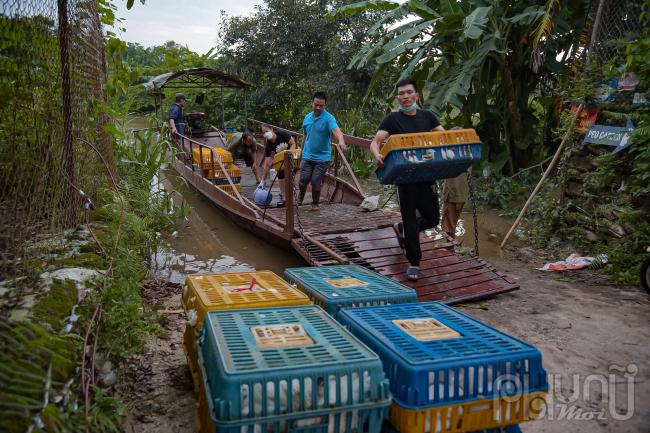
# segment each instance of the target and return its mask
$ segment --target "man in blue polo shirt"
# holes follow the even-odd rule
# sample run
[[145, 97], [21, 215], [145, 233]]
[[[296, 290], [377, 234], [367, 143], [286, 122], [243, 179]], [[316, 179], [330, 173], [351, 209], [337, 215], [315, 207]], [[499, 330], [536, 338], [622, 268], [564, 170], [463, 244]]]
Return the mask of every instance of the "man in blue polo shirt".
[[300, 190], [299, 204], [302, 204], [309, 182], [312, 187], [312, 211], [319, 211], [320, 194], [323, 181], [331, 160], [331, 138], [333, 134], [343, 152], [347, 150], [342, 132], [339, 127], [334, 116], [325, 110], [327, 98], [323, 92], [315, 92], [312, 98], [312, 107], [313, 111], [306, 116], [302, 125], [304, 136], [299, 186]]

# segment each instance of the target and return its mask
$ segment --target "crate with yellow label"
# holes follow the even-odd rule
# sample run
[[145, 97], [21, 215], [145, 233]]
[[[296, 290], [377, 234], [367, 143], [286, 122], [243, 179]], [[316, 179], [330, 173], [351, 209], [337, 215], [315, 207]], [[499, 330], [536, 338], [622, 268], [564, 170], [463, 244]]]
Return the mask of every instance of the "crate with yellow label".
[[201, 432], [238, 433], [245, 432], [380, 433], [390, 402], [387, 382], [378, 357], [317, 305], [259, 309], [209, 311], [199, 337], [199, 363], [203, 380], [199, 397], [199, 412], [197, 416]]
[[319, 305], [336, 319], [340, 308], [417, 302], [416, 292], [411, 288], [403, 285], [394, 280], [358, 265], [337, 265], [335, 266], [292, 268], [286, 269], [284, 275], [286, 279], [308, 294], [314, 303]]
[[339, 315], [339, 321], [380, 356], [390, 384], [393, 400], [390, 412], [390, 421], [397, 430], [403, 433], [437, 433], [468, 432], [517, 424], [537, 418], [543, 409], [548, 385], [540, 351], [531, 345], [500, 332], [444, 304], [430, 302], [424, 303], [343, 309]]
[[198, 371], [196, 345], [199, 331], [203, 324], [204, 318], [208, 311], [229, 309], [258, 308], [282, 306], [307, 305], [311, 303], [307, 296], [284, 281], [281, 277], [270, 271], [257, 271], [253, 272], [212, 274], [194, 274], [187, 277], [181, 300], [188, 322], [185, 329], [183, 346], [196, 385]]

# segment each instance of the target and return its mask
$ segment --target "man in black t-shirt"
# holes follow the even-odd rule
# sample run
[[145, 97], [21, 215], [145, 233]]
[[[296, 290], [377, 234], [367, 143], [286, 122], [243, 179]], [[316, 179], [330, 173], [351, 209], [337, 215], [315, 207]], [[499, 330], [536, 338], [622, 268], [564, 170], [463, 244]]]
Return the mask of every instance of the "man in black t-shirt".
[[[410, 264], [406, 272], [407, 279], [417, 280], [419, 276], [419, 264], [422, 256], [419, 239], [419, 232], [428, 229], [436, 227], [439, 223], [440, 213], [437, 193], [434, 185], [427, 183], [397, 185], [397, 189], [402, 223], [395, 224], [394, 228], [401, 247], [405, 249], [406, 257]], [[397, 94], [396, 98], [400, 106], [399, 111], [390, 113], [381, 123], [370, 147], [379, 167], [383, 166], [383, 159], [380, 153], [380, 148], [390, 135], [444, 130], [435, 116], [430, 111], [417, 109], [417, 102], [419, 98], [415, 81], [408, 79], [398, 81], [396, 86]]]
[[[263, 124], [261, 128], [265, 139], [264, 166], [262, 179], [265, 180], [273, 163], [273, 158], [275, 154], [283, 150], [294, 149], [296, 145], [294, 137], [284, 131], [279, 130], [275, 131], [270, 125]], [[277, 205], [279, 207], [284, 207], [284, 202], [283, 198], [284, 190], [284, 167], [282, 166], [277, 175], [279, 181], [280, 199]]]

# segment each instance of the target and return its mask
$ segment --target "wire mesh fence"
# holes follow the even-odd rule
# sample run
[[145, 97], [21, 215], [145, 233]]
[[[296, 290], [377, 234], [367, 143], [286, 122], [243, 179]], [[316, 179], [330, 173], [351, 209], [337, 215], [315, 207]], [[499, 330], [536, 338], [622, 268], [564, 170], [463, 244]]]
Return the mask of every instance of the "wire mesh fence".
[[83, 220], [84, 193], [92, 197], [106, 180], [107, 170], [114, 170], [111, 139], [102, 129], [107, 120], [102, 111], [104, 103], [105, 66], [102, 31], [96, 0], [4, 0], [0, 15], [0, 228], [0, 280], [20, 275], [34, 250], [28, 246], [41, 236], [75, 226]]
[[639, 19], [641, 13], [643, 0], [600, 0], [595, 3], [595, 16], [593, 22], [590, 50], [591, 61], [596, 61], [601, 64], [618, 59], [625, 55], [626, 46], [629, 41], [639, 35], [642, 29]]

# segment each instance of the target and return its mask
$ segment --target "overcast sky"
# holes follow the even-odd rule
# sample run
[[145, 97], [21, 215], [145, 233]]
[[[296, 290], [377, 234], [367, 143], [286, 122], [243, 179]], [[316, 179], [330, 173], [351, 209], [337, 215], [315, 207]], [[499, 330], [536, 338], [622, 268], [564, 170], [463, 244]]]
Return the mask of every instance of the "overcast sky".
[[160, 45], [170, 40], [189, 47], [192, 51], [203, 54], [215, 45], [219, 15], [221, 10], [225, 10], [229, 16], [247, 15], [252, 13], [255, 5], [263, 0], [193, 0], [189, 1], [171, 0], [147, 0], [144, 6], [140, 1], [136, 0], [131, 10], [126, 10], [126, 1], [122, 0], [118, 2], [118, 9], [117, 16], [125, 20], [120, 27], [126, 28], [126, 32], [122, 33], [118, 31], [119, 37], [127, 42], [136, 42], [146, 47]]

